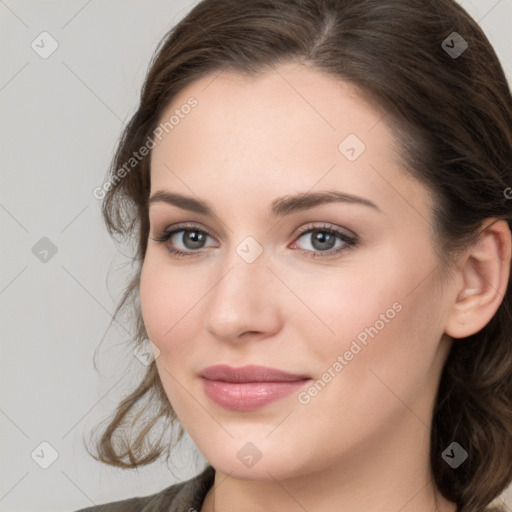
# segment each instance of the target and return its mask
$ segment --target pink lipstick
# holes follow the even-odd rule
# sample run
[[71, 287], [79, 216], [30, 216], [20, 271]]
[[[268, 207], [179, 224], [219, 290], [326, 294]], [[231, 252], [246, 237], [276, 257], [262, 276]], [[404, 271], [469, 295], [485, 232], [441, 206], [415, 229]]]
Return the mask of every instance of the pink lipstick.
[[227, 365], [216, 365], [205, 369], [199, 374], [202, 378], [205, 394], [216, 404], [227, 409], [241, 411], [248, 411], [255, 410], [294, 392], [299, 390], [307, 382], [311, 380], [310, 376], [293, 374], [276, 369], [263, 366], [250, 365], [238, 368], [234, 368]]

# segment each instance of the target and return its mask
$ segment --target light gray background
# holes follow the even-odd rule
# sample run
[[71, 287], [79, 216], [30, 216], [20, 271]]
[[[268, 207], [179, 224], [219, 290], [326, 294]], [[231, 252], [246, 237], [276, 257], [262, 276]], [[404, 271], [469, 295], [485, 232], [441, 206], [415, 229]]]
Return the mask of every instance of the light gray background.
[[[100, 216], [100, 202], [93, 197], [92, 190], [102, 184], [120, 131], [136, 108], [141, 85], [151, 56], [159, 40], [197, 1], [177, 0], [46, 0], [0, 0], [0, 129], [2, 176], [0, 192], [0, 219], [2, 230], [0, 296], [2, 338], [0, 363], [1, 381], [0, 422], [1, 441], [0, 512], [70, 512], [86, 506], [148, 494], [198, 474], [204, 460], [187, 435], [182, 449], [176, 453], [174, 470], [161, 463], [134, 471], [115, 469], [93, 461], [83, 449], [82, 437], [109, 414], [130, 385], [146, 369], [131, 353], [128, 323], [106, 330], [129, 271], [129, 247], [117, 248], [108, 236]], [[461, 2], [484, 29], [511, 79], [512, 63], [512, 0], [470, 0]], [[50, 33], [60, 46], [48, 59], [42, 59], [30, 45], [44, 30]], [[30, 455], [45, 440], [58, 452], [58, 458], [46, 469], [42, 469]], [[45, 236], [57, 247], [57, 253], [43, 264], [31, 251], [35, 244]], [[50, 450], [38, 448], [39, 462], [49, 456]], [[512, 488], [504, 496], [512, 512]], [[93, 355], [97, 346], [98, 373], [93, 366]]]

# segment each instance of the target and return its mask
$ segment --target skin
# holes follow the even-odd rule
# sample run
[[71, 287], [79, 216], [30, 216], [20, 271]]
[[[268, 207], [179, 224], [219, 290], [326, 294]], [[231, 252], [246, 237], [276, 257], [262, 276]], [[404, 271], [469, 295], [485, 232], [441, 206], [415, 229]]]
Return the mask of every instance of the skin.
[[[430, 426], [439, 377], [454, 338], [467, 336], [481, 329], [496, 313], [507, 284], [510, 261], [510, 232], [503, 221], [489, 222], [480, 242], [459, 257], [455, 273], [443, 282], [433, 243], [432, 196], [420, 182], [406, 177], [398, 159], [392, 132], [379, 110], [367, 103], [352, 86], [299, 64], [289, 63], [252, 78], [226, 72], [193, 82], [177, 96], [162, 117], [166, 119], [192, 95], [199, 104], [156, 145], [151, 156], [151, 195], [161, 189], [207, 200], [216, 212], [212, 218], [161, 202], [150, 204], [150, 236], [141, 275], [140, 300], [148, 336], [160, 352], [156, 363], [165, 391], [180, 421], [202, 454], [216, 469], [215, 482], [200, 512], [297, 510], [369, 512], [456, 511], [455, 504], [441, 497], [433, 483], [429, 463]], [[254, 411], [236, 412], [217, 406], [205, 395], [199, 373], [206, 366], [260, 364], [318, 379], [350, 348], [353, 340], [397, 303], [402, 307], [356, 355], [305, 405], [294, 393]], [[269, 209], [273, 199], [294, 193], [335, 189], [370, 200], [379, 210], [355, 203], [325, 204], [281, 218], [270, 218]], [[323, 250], [314, 244], [313, 233], [297, 236], [300, 227], [327, 225], [359, 238], [358, 245], [333, 256], [310, 258], [304, 253]], [[181, 231], [166, 243], [200, 255], [173, 257], [163, 244], [152, 240], [168, 228], [187, 221], [209, 233], [202, 245], [191, 246]], [[340, 142], [351, 132], [364, 142], [366, 150], [352, 163], [338, 149]], [[248, 235], [254, 238], [264, 252], [249, 264], [235, 250]], [[249, 441], [263, 454], [251, 468], [242, 464], [236, 454]]]

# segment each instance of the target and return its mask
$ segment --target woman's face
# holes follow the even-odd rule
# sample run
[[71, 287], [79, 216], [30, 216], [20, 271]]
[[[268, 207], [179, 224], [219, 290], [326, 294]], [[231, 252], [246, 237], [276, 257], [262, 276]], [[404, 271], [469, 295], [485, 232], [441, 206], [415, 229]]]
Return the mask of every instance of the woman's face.
[[[431, 199], [426, 187], [406, 176], [397, 159], [392, 132], [382, 114], [363, 101], [349, 85], [297, 64], [288, 64], [252, 79], [227, 73], [205, 77], [182, 91], [162, 117], [162, 123], [173, 117], [151, 155], [151, 197], [158, 193], [181, 194], [180, 206], [160, 199], [150, 202], [150, 236], [141, 276], [140, 297], [147, 334], [160, 352], [155, 362], [169, 401], [197, 447], [217, 470], [242, 478], [277, 479], [348, 464], [353, 472], [359, 463], [428, 443], [436, 388], [450, 342], [443, 330], [453, 293], [442, 283], [433, 243]], [[201, 372], [214, 365], [244, 366], [262, 365], [308, 379], [285, 383], [229, 384], [203, 378]], [[176, 228], [166, 243], [152, 240]], [[208, 215], [195, 206], [207, 202], [213, 213]], [[188, 253], [183, 256], [173, 255], [169, 248]]]

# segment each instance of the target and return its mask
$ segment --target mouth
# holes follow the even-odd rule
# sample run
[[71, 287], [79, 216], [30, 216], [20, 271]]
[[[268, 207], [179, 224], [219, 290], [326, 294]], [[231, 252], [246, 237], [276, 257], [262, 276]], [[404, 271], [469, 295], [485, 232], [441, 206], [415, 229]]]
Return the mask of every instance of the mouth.
[[238, 368], [233, 368], [226, 365], [217, 365], [205, 369], [200, 373], [203, 383], [203, 388], [206, 395], [212, 402], [226, 409], [241, 411], [249, 411], [257, 409], [297, 391], [307, 383], [312, 380], [309, 376], [301, 374], [294, 374], [273, 368], [261, 366], [251, 365]]

